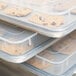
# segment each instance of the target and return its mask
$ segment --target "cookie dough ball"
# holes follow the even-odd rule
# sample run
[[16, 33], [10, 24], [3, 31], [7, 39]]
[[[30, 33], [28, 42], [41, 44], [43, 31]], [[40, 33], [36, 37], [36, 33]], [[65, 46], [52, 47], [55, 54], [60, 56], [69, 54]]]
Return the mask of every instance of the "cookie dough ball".
[[0, 46], [1, 50], [8, 54], [13, 55], [21, 55], [30, 51], [34, 46], [35, 45], [28, 45], [28, 42], [26, 45], [26, 41], [24, 45], [24, 43], [18, 44], [11, 44], [6, 42], [2, 42], [2, 45]]
[[56, 16], [50, 16], [49, 21], [50, 19], [50, 23], [49, 28], [50, 26], [50, 25], [54, 27], [59, 27], [63, 25], [64, 25], [65, 20], [64, 17], [65, 16], [58, 16], [54, 15]]
[[2, 2], [0, 2], [0, 9], [4, 9], [7, 5], [6, 3]]
[[65, 11], [71, 8], [76, 5], [76, 0], [71, 0], [67, 1], [61, 2], [56, 5], [55, 6], [54, 10], [59, 11]]
[[64, 24], [64, 17], [63, 16], [59, 16], [53, 15], [55, 16], [50, 15], [40, 14], [36, 14], [32, 16], [29, 20], [31, 22], [36, 24], [41, 25], [48, 27], [58, 27]]
[[22, 8], [13, 7], [9, 8], [8, 8], [4, 10], [5, 13], [9, 15], [20, 17], [23, 17], [31, 13], [32, 12], [31, 9], [26, 8]]

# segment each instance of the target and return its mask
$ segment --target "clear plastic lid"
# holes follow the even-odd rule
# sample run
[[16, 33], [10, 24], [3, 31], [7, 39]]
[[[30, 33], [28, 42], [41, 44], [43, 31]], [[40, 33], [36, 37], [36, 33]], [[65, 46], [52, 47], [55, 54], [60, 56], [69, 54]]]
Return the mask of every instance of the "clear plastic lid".
[[75, 48], [76, 44], [76, 31], [73, 32], [67, 36], [63, 38], [58, 42], [56, 43], [52, 46], [51, 47], [52, 50], [66, 55], [70, 55], [74, 53], [76, 50], [76, 46]]
[[68, 13], [70, 10], [76, 8], [76, 0], [25, 0], [21, 2], [24, 2], [22, 3], [28, 5], [30, 7], [35, 10], [37, 10], [41, 12], [52, 14], [55, 14], [53, 13], [58, 14], [56, 13], [64, 14]]
[[75, 48], [76, 44], [75, 46], [76, 42], [76, 31], [73, 32], [69, 35], [63, 38], [56, 43], [52, 46], [48, 48], [41, 53], [36, 56], [37, 57], [42, 59], [50, 63], [58, 63], [58, 64], [63, 62], [68, 59], [74, 54], [76, 53], [76, 46]]
[[36, 33], [28, 31], [29, 30], [25, 30], [21, 28], [14, 25], [2, 22], [0, 22], [0, 39], [6, 42], [10, 43], [14, 44], [12, 43], [16, 44], [21, 43], [27, 40], [29, 40], [30, 43], [32, 37], [36, 35]]
[[[21, 21], [20, 22], [22, 21], [26, 23], [27, 22], [29, 26], [27, 27], [30, 27], [34, 30], [38, 31], [40, 33], [45, 35], [47, 33], [45, 33], [46, 31], [49, 35], [50, 34], [55, 32], [55, 35], [57, 31], [58, 35], [60, 32], [60, 35], [64, 33], [62, 33], [65, 29], [65, 31], [68, 30], [70, 31], [66, 32], [67, 33], [71, 32], [72, 30], [76, 30], [72, 27], [75, 27], [76, 17], [76, 1], [74, 0], [18, 0], [14, 1], [16, 0], [12, 0], [9, 2], [10, 4], [6, 9], [1, 11], [1, 15], [2, 14], [7, 17], [12, 19], [12, 20], [16, 19]], [[19, 5], [20, 6], [16, 6], [20, 9], [16, 9], [16, 7], [10, 8], [10, 5], [13, 6]], [[38, 27], [38, 29], [37, 29], [35, 29], [34, 26]], [[24, 8], [28, 8], [26, 10], [22, 9]], [[29, 25], [30, 23], [32, 26], [32, 27]], [[51, 32], [49, 34], [48, 30], [49, 31]], [[27, 17], [25, 16], [28, 15]], [[44, 31], [44, 34], [43, 32]]]
[[45, 61], [49, 62], [50, 63], [56, 64], [61, 62], [67, 58], [67, 55], [62, 54], [58, 53], [52, 51], [51, 48], [49, 48], [47, 49], [41, 53], [35, 56], [37, 57], [44, 60]]
[[31, 8], [40, 12], [48, 13], [51, 14], [55, 14], [53, 13], [58, 14], [56, 13], [60, 14], [58, 13], [62, 14], [65, 14], [69, 12], [71, 10], [75, 8], [76, 8], [76, 0], [10, 0], [10, 3], [9, 0], [5, 1], [7, 0], [2, 0], [9, 3], [10, 4], [15, 4], [21, 6], [27, 6]]

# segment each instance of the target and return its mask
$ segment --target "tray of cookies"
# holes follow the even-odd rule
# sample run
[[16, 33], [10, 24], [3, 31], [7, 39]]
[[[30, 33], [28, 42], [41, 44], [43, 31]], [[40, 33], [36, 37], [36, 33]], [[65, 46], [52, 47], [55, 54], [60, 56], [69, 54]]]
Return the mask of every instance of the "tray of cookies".
[[[59, 0], [44, 0], [45, 1], [41, 4], [40, 2], [43, 0], [32, 0], [30, 1], [22, 1], [21, 6], [19, 2], [17, 6], [16, 4], [18, 3], [14, 4], [12, 4], [12, 2], [4, 9], [0, 10], [0, 19], [6, 21], [10, 23], [16, 24], [18, 26], [26, 29], [26, 28], [34, 31], [49, 37], [53, 37], [57, 38], [62, 37], [68, 34], [76, 29], [76, 17], [75, 13], [76, 5], [76, 1], [74, 0], [68, 0], [70, 1], [62, 0], [63, 1]], [[70, 6], [67, 6], [68, 5]]]
[[76, 37], [75, 39], [76, 35], [76, 30], [74, 35], [74, 32], [63, 38], [53, 45], [45, 50], [39, 54], [37, 55], [33, 58], [27, 61], [27, 63], [45, 72], [50, 74], [57, 75], [59, 75], [57, 76], [61, 75], [71, 68], [72, 66], [76, 64], [76, 59], [75, 61], [76, 55]]
[[[56, 40], [52, 38], [51, 39], [48, 37], [43, 36], [31, 31], [23, 29], [15, 25], [10, 24], [5, 22], [0, 21], [0, 58], [4, 59], [5, 60], [10, 62], [19, 63], [27, 60], [35, 55], [41, 51], [42, 51], [43, 48], [48, 47], [48, 45], [53, 44], [53, 42], [57, 41]], [[41, 50], [36, 51], [38, 50], [34, 50], [35, 48], [39, 48]], [[42, 45], [40, 44], [45, 43]]]

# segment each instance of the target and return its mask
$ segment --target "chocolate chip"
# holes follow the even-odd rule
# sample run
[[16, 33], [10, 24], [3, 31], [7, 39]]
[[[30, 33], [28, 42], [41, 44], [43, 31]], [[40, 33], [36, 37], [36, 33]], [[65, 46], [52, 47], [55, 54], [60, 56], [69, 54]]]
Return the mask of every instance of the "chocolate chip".
[[15, 12], [12, 12], [12, 14], [15, 14]]
[[48, 23], [43, 23], [44, 26], [48, 25]]
[[60, 23], [60, 25], [63, 25], [65, 23]]
[[62, 5], [62, 3], [58, 3], [58, 5]]
[[52, 22], [51, 25], [56, 25], [56, 22]]
[[15, 52], [18, 52], [16, 49]]
[[40, 20], [44, 22], [46, 20], [44, 18], [40, 16], [39, 19]]

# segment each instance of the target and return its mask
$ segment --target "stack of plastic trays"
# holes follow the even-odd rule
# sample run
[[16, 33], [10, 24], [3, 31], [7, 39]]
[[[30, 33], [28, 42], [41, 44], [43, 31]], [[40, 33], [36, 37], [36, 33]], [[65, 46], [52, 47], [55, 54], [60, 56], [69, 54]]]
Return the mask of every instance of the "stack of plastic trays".
[[[31, 31], [26, 30], [18, 27], [14, 25], [4, 22], [1, 21], [0, 24], [0, 58], [1, 58], [7, 61], [16, 63], [20, 63], [25, 61], [32, 57], [41, 51], [45, 48], [49, 46], [45, 46], [48, 44], [46, 43], [50, 44], [56, 41], [56, 40], [51, 38], [50, 40], [48, 37], [47, 37], [40, 35], [38, 35], [38, 34]], [[44, 43], [44, 45], [41, 44]], [[36, 49], [39, 48], [38, 50]]]
[[[68, 36], [70, 35], [66, 36], [63, 43], [59, 42], [60, 44], [61, 45], [57, 44], [55, 47], [55, 44], [52, 46], [48, 48], [39, 54], [34, 57], [35, 58], [30, 59], [27, 63], [30, 63], [28, 64], [32, 65], [37, 68], [45, 72], [55, 75], [61, 75], [71, 68], [72, 66], [76, 64], [75, 57], [76, 59], [76, 46], [75, 48], [76, 44], [75, 46], [76, 42], [76, 37], [75, 39], [76, 36], [75, 35], [71, 35], [73, 36], [73, 38], [71, 42], [69, 38], [69, 45], [64, 41], [68, 38], [66, 37], [70, 37]], [[60, 40], [63, 41], [63, 39]], [[54, 49], [53, 47], [54, 45]], [[71, 43], [72, 42], [74, 43]]]
[[[34, 8], [36, 9], [36, 12], [32, 14], [31, 19], [29, 16], [29, 22], [30, 20], [31, 24], [34, 24], [32, 25], [40, 29], [37, 30], [36, 28], [35, 28], [38, 32], [47, 36], [52, 37], [62, 37], [74, 30], [76, 29], [76, 25], [75, 27], [76, 23], [76, 17], [75, 12], [76, 8], [75, 4], [76, 6], [76, 1], [74, 0], [67, 1], [65, 0], [60, 1], [62, 0], [52, 0], [54, 1], [50, 0], [45, 0], [46, 2], [45, 1], [44, 6], [43, 4], [41, 9], [41, 7], [38, 9]], [[38, 7], [34, 5], [35, 4], [33, 0], [31, 3], [32, 3], [34, 7]], [[36, 5], [39, 3], [37, 1], [37, 4]]]
[[[30, 15], [29, 13], [27, 16], [20, 17], [16, 16], [12, 16], [9, 14], [6, 13], [8, 12], [5, 12], [6, 9], [12, 6], [16, 6], [17, 5], [13, 5], [11, 2], [9, 5], [7, 4], [9, 6], [4, 9], [0, 11], [0, 19], [1, 19], [8, 22], [15, 24], [20, 27], [26, 28], [34, 31], [47, 36], [50, 37], [55, 37], [57, 38], [62, 37], [68, 34], [74, 30], [76, 29], [76, 11], [75, 13], [76, 7], [76, 1], [74, 0], [68, 0], [70, 1], [62, 0], [63, 1], [59, 0], [43, 0], [45, 1], [41, 0], [32, 0], [28, 1], [22, 1], [23, 4], [20, 5], [20, 3], [17, 7], [20, 8], [21, 6], [21, 10], [23, 8], [27, 8], [31, 9]], [[16, 7], [12, 7], [15, 8], [16, 8]]]

